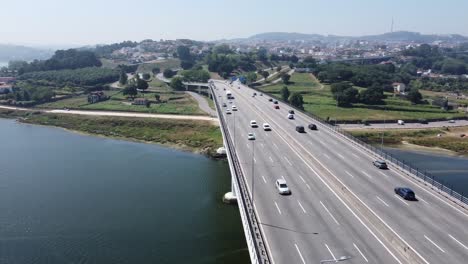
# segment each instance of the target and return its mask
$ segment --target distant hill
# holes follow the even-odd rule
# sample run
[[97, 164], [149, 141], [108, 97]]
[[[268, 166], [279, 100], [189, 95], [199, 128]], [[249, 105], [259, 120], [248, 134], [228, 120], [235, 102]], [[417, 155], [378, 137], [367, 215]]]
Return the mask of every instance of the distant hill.
[[341, 40], [354, 40], [385, 41], [402, 41], [420, 43], [439, 41], [468, 42], [468, 37], [456, 34], [438, 35], [426, 35], [415, 32], [399, 31], [398, 32], [386, 33], [378, 35], [360, 36], [356, 37], [327, 35], [313, 34], [278, 32], [260, 33], [243, 40], [254, 40], [277, 41], [292, 41], [296, 40], [315, 41], [323, 41], [325, 42]]
[[40, 49], [23, 46], [15, 45], [4, 44], [0, 44], [0, 62], [7, 62], [13, 60], [23, 60], [30, 61], [36, 59], [48, 59], [53, 55], [53, 51], [51, 50]]

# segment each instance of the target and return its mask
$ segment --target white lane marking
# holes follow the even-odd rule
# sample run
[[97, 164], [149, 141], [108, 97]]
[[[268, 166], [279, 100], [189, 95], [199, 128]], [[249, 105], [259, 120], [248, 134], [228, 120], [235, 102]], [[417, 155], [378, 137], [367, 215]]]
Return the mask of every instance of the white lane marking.
[[274, 162], [271, 156], [269, 158], [271, 162]]
[[284, 181], [285, 179], [285, 177], [283, 176], [281, 176]]
[[422, 201], [427, 204], [429, 204], [429, 203], [420, 197], [418, 195], [417, 199]]
[[265, 178], [266, 177], [262, 176], [264, 182], [267, 183]]
[[275, 202], [274, 202], [277, 209], [280, 215], [282, 214], [280, 209], [277, 203]]
[[354, 157], [359, 158], [356, 154], [352, 153], [351, 153]]
[[292, 163], [287, 159], [288, 158], [284, 156], [284, 158], [290, 165], [291, 167], [292, 165]]
[[248, 143], [246, 145], [249, 150], [250, 148], [250, 147]]
[[254, 158], [253, 157], [254, 163], [257, 163], [256, 159]]
[[354, 178], [354, 176], [350, 173], [347, 171], [344, 172], [346, 173], [352, 178]]
[[337, 225], [340, 225], [338, 221], [336, 219], [331, 213], [328, 209], [322, 202], [321, 200], [320, 203], [322, 205], [329, 215], [330, 215]]
[[[282, 139], [296, 155], [299, 159], [303, 161], [304, 163], [336, 197], [353, 215], [368, 231], [387, 251], [399, 264], [403, 264], [397, 257], [368, 226], [364, 222], [351, 208], [330, 186], [309, 164], [295, 148], [279, 133], [275, 130], [274, 132], [276, 133], [278, 137]], [[419, 252], [418, 252], [410, 245], [396, 232], [378, 215], [365, 203], [355, 194], [350, 190], [351, 194], [357, 199], [367, 208], [382, 222], [400, 239], [412, 250], [426, 263], [429, 264], [429, 262], [424, 259]], [[330, 171], [313, 155], [304, 147], [301, 148], [305, 151], [337, 180], [349, 190], [349, 188], [335, 175]], [[259, 114], [261, 113], [252, 107], [251, 109]], [[271, 121], [280, 127], [274, 120], [270, 118]], [[366, 154], [363, 150], [354, 147], [363, 153]], [[350, 143], [344, 140], [343, 140], [343, 142]]]
[[307, 264], [306, 263], [297, 245], [298, 244], [294, 244], [299, 255], [301, 259], [303, 264]]
[[276, 149], [280, 149], [279, 148], [274, 142], [273, 145], [274, 145]]
[[300, 202], [301, 201], [297, 200], [298, 203], [301, 208], [305, 214], [307, 214], [306, 210], [304, 208]]
[[372, 176], [371, 176], [367, 173], [365, 171], [361, 171], [363, 174], [370, 178], [372, 178]]
[[328, 154], [323, 153], [323, 155], [329, 159], [331, 159], [330, 156], [326, 155]]
[[262, 143], [260, 143], [261, 147], [264, 148], [264, 144]]
[[306, 185], [309, 190], [311, 190], [310, 186], [307, 184]]
[[399, 198], [401, 197], [395, 194], [395, 198], [396, 196], [398, 200], [402, 202], [408, 206], [410, 205], [401, 198]]
[[357, 245], [353, 243], [354, 246], [358, 251], [367, 263], [368, 262], [369, 262], [367, 258], [365, 256], [357, 246]]
[[333, 260], [336, 260], [336, 258], [332, 251], [330, 249], [328, 245], [326, 243], [325, 245], [326, 247], [333, 258]]
[[304, 183], [306, 183], [306, 182], [303, 177], [299, 175], [299, 176]]
[[424, 236], [425, 238], [435, 246], [442, 252], [445, 253], [445, 251], [439, 246], [425, 235]]
[[264, 134], [268, 137], [269, 137], [269, 134], [267, 133]]
[[376, 196], [378, 200], [379, 200], [385, 205], [388, 207], [390, 206], [378, 196]]
[[338, 156], [344, 160], [345, 160], [345, 157], [342, 155], [338, 153], [337, 154]]
[[378, 171], [380, 174], [386, 177], [388, 177], [388, 175], [387, 175], [381, 171]]
[[453, 235], [448, 234], [451, 238], [467, 250], [468, 250], [468, 247], [452, 236]]

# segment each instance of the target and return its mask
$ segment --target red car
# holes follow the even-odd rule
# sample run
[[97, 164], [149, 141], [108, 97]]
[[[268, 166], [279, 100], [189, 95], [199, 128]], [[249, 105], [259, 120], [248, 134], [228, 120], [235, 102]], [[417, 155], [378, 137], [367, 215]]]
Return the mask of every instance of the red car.
[[275, 105], [274, 108], [276, 109], [280, 109], [279, 105]]

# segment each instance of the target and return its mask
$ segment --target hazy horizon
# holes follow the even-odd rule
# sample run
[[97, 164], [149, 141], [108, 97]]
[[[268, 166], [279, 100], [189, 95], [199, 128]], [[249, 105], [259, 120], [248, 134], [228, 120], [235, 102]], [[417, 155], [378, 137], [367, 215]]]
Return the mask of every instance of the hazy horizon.
[[146, 39], [171, 39], [186, 38], [203, 41], [242, 38], [265, 32], [295, 32], [309, 34], [356, 36], [381, 34], [390, 32], [392, 17], [394, 21], [394, 31], [411, 31], [426, 34], [457, 34], [468, 36], [468, 16], [464, 15], [468, 7], [468, 1], [458, 0], [448, 0], [443, 2], [432, 0], [427, 0], [423, 4], [400, 0], [386, 1], [360, 0], [351, 2], [336, 0], [291, 0], [286, 7], [278, 3], [264, 0], [254, 1], [240, 0], [233, 2], [210, 0], [201, 0], [193, 3], [181, 0], [166, 1], [156, 0], [142, 0], [136, 4], [120, 0], [105, 0], [99, 1], [85, 0], [70, 3], [58, 0], [49, 0], [35, 1], [27, 0], [20, 2], [2, 2], [2, 9], [8, 11], [1, 15], [5, 21], [15, 21], [13, 26], [0, 28], [0, 43], [30, 46], [78, 46], [114, 43], [126, 40], [139, 41]]

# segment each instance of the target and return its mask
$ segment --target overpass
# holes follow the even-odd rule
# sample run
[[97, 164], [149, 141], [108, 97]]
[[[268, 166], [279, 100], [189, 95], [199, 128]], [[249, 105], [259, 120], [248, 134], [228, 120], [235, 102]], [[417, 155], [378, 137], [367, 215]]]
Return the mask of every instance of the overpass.
[[[332, 263], [336, 262], [355, 263], [465, 263], [468, 256], [468, 200], [415, 169], [393, 157], [360, 142], [316, 118], [297, 109], [294, 120], [287, 119], [288, 110], [293, 109], [283, 102], [279, 102], [280, 109], [274, 109], [269, 95], [251, 97], [254, 92], [258, 92], [237, 82], [232, 84], [222, 81], [211, 81], [210, 85], [217, 109], [232, 176], [232, 189], [228, 198], [237, 198], [241, 217], [252, 263]], [[407, 201], [394, 194], [393, 188], [399, 186], [411, 187], [415, 192], [419, 201]], [[276, 179], [285, 179], [292, 191], [292, 195], [280, 196], [274, 186]], [[384, 158], [389, 165], [390, 170], [379, 170], [371, 164], [377, 158]], [[223, 103], [230, 109], [235, 104], [239, 110], [227, 115]], [[296, 133], [295, 125], [304, 125], [307, 133]], [[235, 99], [227, 100], [224, 89], [232, 91]], [[272, 126], [272, 131], [264, 131], [261, 125], [265, 122]], [[260, 128], [250, 128], [249, 120], [256, 120]], [[307, 130], [309, 123], [318, 125], [318, 131]], [[251, 132], [255, 133], [256, 140], [248, 140], [246, 135]]]

